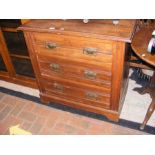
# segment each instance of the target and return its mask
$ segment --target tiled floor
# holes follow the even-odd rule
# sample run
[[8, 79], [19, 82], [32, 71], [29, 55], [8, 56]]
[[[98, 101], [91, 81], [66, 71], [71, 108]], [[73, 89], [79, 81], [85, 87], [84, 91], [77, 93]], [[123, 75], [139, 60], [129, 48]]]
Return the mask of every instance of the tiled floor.
[[[130, 79], [129, 82], [128, 90], [126, 95], [125, 100], [120, 116], [120, 118], [134, 122], [142, 123], [147, 110], [149, 105], [151, 101], [151, 98], [149, 94], [141, 95], [134, 91], [133, 92], [133, 88], [137, 87], [141, 87], [140, 85], [135, 82], [135, 81]], [[39, 97], [39, 91], [35, 89], [30, 88], [18, 85], [11, 83], [10, 83], [0, 80], [0, 87], [4, 87], [9, 89], [14, 90], [18, 92], [22, 92], [26, 94], [34, 96]], [[151, 126], [155, 127], [155, 114], [154, 112], [147, 124]], [[131, 75], [133, 71], [131, 68], [130, 72], [130, 76]]]
[[[66, 112], [35, 103], [30, 101], [15, 97], [2, 94], [0, 94], [0, 134], [4, 134], [8, 133], [8, 127], [19, 123], [21, 127], [32, 132], [34, 134], [147, 134], [136, 130], [130, 130], [126, 128], [106, 122], [78, 115], [72, 113]], [[135, 81], [130, 79], [127, 93], [123, 107], [121, 113], [120, 118], [131, 121], [141, 123], [143, 120], [146, 113], [148, 107], [151, 101], [149, 94], [141, 95], [134, 91], [133, 92], [133, 88], [138, 87], [142, 87], [135, 82]], [[29, 95], [39, 97], [39, 92], [38, 90], [10, 83], [0, 80], [0, 87], [3, 87], [14, 90], [18, 92], [22, 92]], [[151, 126], [155, 127], [155, 112], [150, 119], [147, 124]], [[134, 72], [130, 69], [130, 75]], [[7, 114], [8, 116], [4, 115]], [[10, 120], [15, 120], [13, 121]]]
[[0, 93], [0, 134], [9, 134], [9, 128], [18, 124], [19, 124], [21, 128], [32, 133], [33, 134], [39, 134], [43, 135], [48, 134], [64, 134], [71, 135], [69, 134], [79, 135], [83, 135], [88, 134], [92, 135], [97, 134], [112, 134], [119, 135], [117, 134], [123, 135], [125, 134], [130, 135], [135, 134], [137, 135], [146, 134], [146, 133], [136, 130], [131, 129], [103, 121], [97, 119], [91, 118], [84, 116], [60, 110], [46, 106], [30, 101], [13, 96], [8, 95], [6, 94]]

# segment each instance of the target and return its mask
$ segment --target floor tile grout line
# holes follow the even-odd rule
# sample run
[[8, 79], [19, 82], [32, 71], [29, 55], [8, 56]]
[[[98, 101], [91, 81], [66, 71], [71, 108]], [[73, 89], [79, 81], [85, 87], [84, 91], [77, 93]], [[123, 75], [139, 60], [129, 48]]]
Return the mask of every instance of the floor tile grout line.
[[22, 107], [22, 111], [21, 109], [20, 111], [17, 115], [18, 118], [22, 112], [23, 112], [25, 107], [26, 107], [27, 103], [24, 103], [26, 104]]
[[[90, 126], [86, 129], [85, 129], [81, 127], [70, 125], [72, 124], [68, 121], [70, 120], [67, 121], [69, 122], [65, 123], [73, 127], [83, 130], [89, 130]], [[82, 119], [82, 121], [83, 121], [83, 120]], [[85, 121], [85, 120], [84, 119], [84, 121]], [[91, 125], [91, 122], [90, 123]]]
[[[1, 122], [4, 123], [5, 119], [9, 116], [14, 109], [15, 108], [11, 109], [6, 115], [5, 118], [2, 119]], [[5, 108], [8, 106], [7, 104]]]
[[[24, 95], [29, 96], [31, 99], [29, 99], [26, 97], [26, 100], [30, 100], [36, 102], [36, 100], [35, 101], [32, 99], [35, 96], [27, 95], [27, 94], [24, 94]], [[123, 125], [121, 125], [121, 123], [117, 124], [117, 125], [120, 125], [124, 127], [128, 127], [129, 128], [138, 130], [137, 128], [129, 127], [129, 126], [123, 126]], [[17, 96], [17, 97], [23, 98], [22, 97], [14, 93], [14, 95], [13, 96]], [[143, 132], [151, 133], [148, 131], [143, 130]], [[106, 120], [101, 120], [101, 121], [111, 122]], [[92, 116], [86, 116], [86, 117], [89, 117], [92, 118]], [[37, 103], [39, 103], [40, 104], [41, 102], [38, 102], [38, 100], [37, 100]], [[14, 92], [13, 90], [9, 90], [10, 91], [12, 92], [12, 91]], [[95, 119], [98, 119], [98, 118], [95, 117]], [[132, 122], [132, 121], [128, 121], [128, 122]], [[38, 99], [36, 96], [35, 99], [37, 98]], [[62, 109], [59, 109], [59, 110], [62, 110]], [[73, 114], [76, 114], [73, 112]], [[136, 123], [136, 122], [133, 122], [133, 123]], [[65, 109], [64, 111], [66, 111]], [[115, 123], [113, 123], [114, 125]], [[138, 122], [137, 124], [139, 124]], [[141, 131], [140, 129], [139, 131]], [[19, 93], [19, 92], [16, 92]], [[9, 94], [10, 95], [10, 93]], [[8, 90], [8, 89], [7, 89]], [[5, 92], [6, 93], [6, 92]], [[23, 94], [23, 93], [22, 93]], [[31, 97], [32, 97], [32, 98]], [[25, 98], [24, 99], [25, 99]], [[55, 108], [55, 107], [54, 107]], [[57, 108], [57, 107], [56, 108]], [[68, 111], [68, 110], [67, 110]], [[70, 111], [70, 110], [69, 111]], [[84, 115], [85, 116], [85, 115]], [[93, 117], [94, 118], [94, 117]], [[100, 120], [100, 119], [99, 119]], [[153, 128], [153, 127], [152, 127]], [[153, 132], [154, 133], [154, 132]]]
[[[22, 121], [22, 123], [20, 124], [20, 128], [22, 128], [23, 125], [24, 125], [24, 123], [31, 123], [25, 120]], [[32, 124], [29, 127], [28, 129], [26, 129], [26, 131], [29, 131], [29, 129], [32, 126]], [[24, 130], [25, 130], [25, 129]]]
[[[30, 130], [31, 134], [33, 134], [31, 131], [33, 127], [33, 126], [35, 123], [37, 119], [37, 117], [33, 122], [30, 128], [29, 127], [29, 132]], [[34, 132], [34, 134], [35, 134], [35, 133]]]
[[46, 124], [47, 124], [48, 118], [49, 117], [45, 118], [44, 127], [43, 125], [39, 133], [42, 133], [43, 129], [44, 129]]
[[[17, 114], [17, 117], [20, 118], [20, 114], [24, 111], [24, 109], [27, 105], [29, 103], [26, 103], [23, 107], [21, 111]], [[32, 121], [26, 120], [22, 120], [28, 122], [29, 123], [33, 123], [37, 118], [36, 118]], [[37, 117], [36, 114], [35, 114], [30, 111], [30, 113], [35, 115]], [[31, 126], [32, 126], [32, 125], [31, 124]]]
[[[38, 133], [38, 134], [42, 132], [43, 128], [44, 128], [46, 123], [47, 123], [48, 117], [43, 117], [41, 118], [45, 119], [45, 122], [43, 123], [41, 128], [39, 132]], [[37, 121], [37, 117], [34, 123], [34, 125], [36, 121]], [[42, 116], [38, 116], [40, 117]], [[33, 127], [33, 124], [32, 125]]]
[[7, 105], [4, 104], [4, 107], [0, 110], [0, 114], [2, 112]]
[[[4, 134], [8, 131], [10, 127], [13, 127], [11, 126], [8, 126], [3, 133]], [[13, 117], [18, 119], [18, 117], [11, 115], [9, 115], [9, 117], [13, 116]], [[19, 123], [15, 125], [14, 126], [15, 126], [19, 124]], [[5, 117], [8, 118], [8, 116]], [[3, 123], [5, 123], [4, 121]], [[22, 122], [23, 122], [23, 121], [22, 120]]]
[[54, 129], [59, 122], [60, 124], [59, 120], [60, 122], [60, 118], [58, 118], [55, 122], [51, 129], [51, 131], [54, 131]]
[[[17, 116], [19, 115], [18, 113], [15, 117], [12, 113], [11, 115], [12, 110], [13, 112], [16, 107], [17, 106], [18, 106], [15, 102], [15, 105], [9, 113], [7, 114], [6, 119], [8, 116], [12, 116], [18, 119], [19, 118], [22, 122], [24, 121]], [[7, 127], [6, 131], [5, 132], [7, 132], [7, 130], [11, 127]], [[4, 122], [6, 120], [3, 120], [3, 124]], [[24, 104], [23, 109], [25, 106]], [[16, 97], [15, 99], [17, 99]], [[22, 110], [21, 109], [21, 111], [22, 111]], [[20, 113], [20, 112], [19, 111], [19, 113]], [[18, 122], [18, 124], [19, 124], [19, 123]]]

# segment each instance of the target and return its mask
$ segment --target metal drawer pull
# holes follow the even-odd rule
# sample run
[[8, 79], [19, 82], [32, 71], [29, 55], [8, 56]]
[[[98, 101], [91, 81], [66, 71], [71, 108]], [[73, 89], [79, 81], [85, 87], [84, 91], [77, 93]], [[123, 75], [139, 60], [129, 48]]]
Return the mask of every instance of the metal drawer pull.
[[95, 99], [96, 100], [98, 96], [98, 94], [91, 92], [87, 92], [86, 95], [87, 98], [90, 99]]
[[53, 84], [54, 89], [58, 90], [59, 91], [63, 92], [64, 88], [63, 85], [56, 83]]
[[46, 48], [51, 49], [53, 49], [57, 47], [57, 44], [55, 43], [46, 43]]
[[90, 70], [85, 70], [84, 73], [86, 77], [91, 79], [95, 79], [97, 75], [97, 73]]
[[84, 48], [83, 51], [84, 54], [93, 55], [95, 55], [97, 53], [97, 49], [95, 48]]
[[54, 71], [59, 71], [60, 69], [60, 65], [55, 63], [51, 63], [50, 66], [50, 68]]

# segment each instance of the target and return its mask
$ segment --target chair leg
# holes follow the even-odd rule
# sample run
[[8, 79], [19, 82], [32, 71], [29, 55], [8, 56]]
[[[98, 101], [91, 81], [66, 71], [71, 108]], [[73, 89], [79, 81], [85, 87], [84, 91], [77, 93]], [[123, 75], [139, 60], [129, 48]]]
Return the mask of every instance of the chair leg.
[[140, 127], [141, 130], [143, 130], [146, 124], [150, 118], [155, 109], [155, 98], [154, 98], [151, 103], [148, 109], [144, 120], [141, 126]]
[[150, 86], [155, 84], [155, 70], [152, 77], [152, 78], [150, 82]]

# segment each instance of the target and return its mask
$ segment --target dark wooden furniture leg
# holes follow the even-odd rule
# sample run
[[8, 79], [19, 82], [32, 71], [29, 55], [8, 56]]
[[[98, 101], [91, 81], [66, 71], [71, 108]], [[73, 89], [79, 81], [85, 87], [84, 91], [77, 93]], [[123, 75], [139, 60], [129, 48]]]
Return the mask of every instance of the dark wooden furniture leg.
[[140, 127], [141, 130], [143, 130], [146, 124], [150, 118], [155, 109], [155, 97], [154, 97], [148, 109], [144, 120], [141, 126]]
[[147, 111], [146, 115], [142, 124], [140, 127], [141, 130], [143, 130], [146, 124], [150, 118], [155, 109], [155, 71], [152, 78], [152, 79], [148, 87], [144, 90], [143, 91], [142, 93], [145, 94], [143, 93], [149, 92], [152, 99], [152, 101]]

